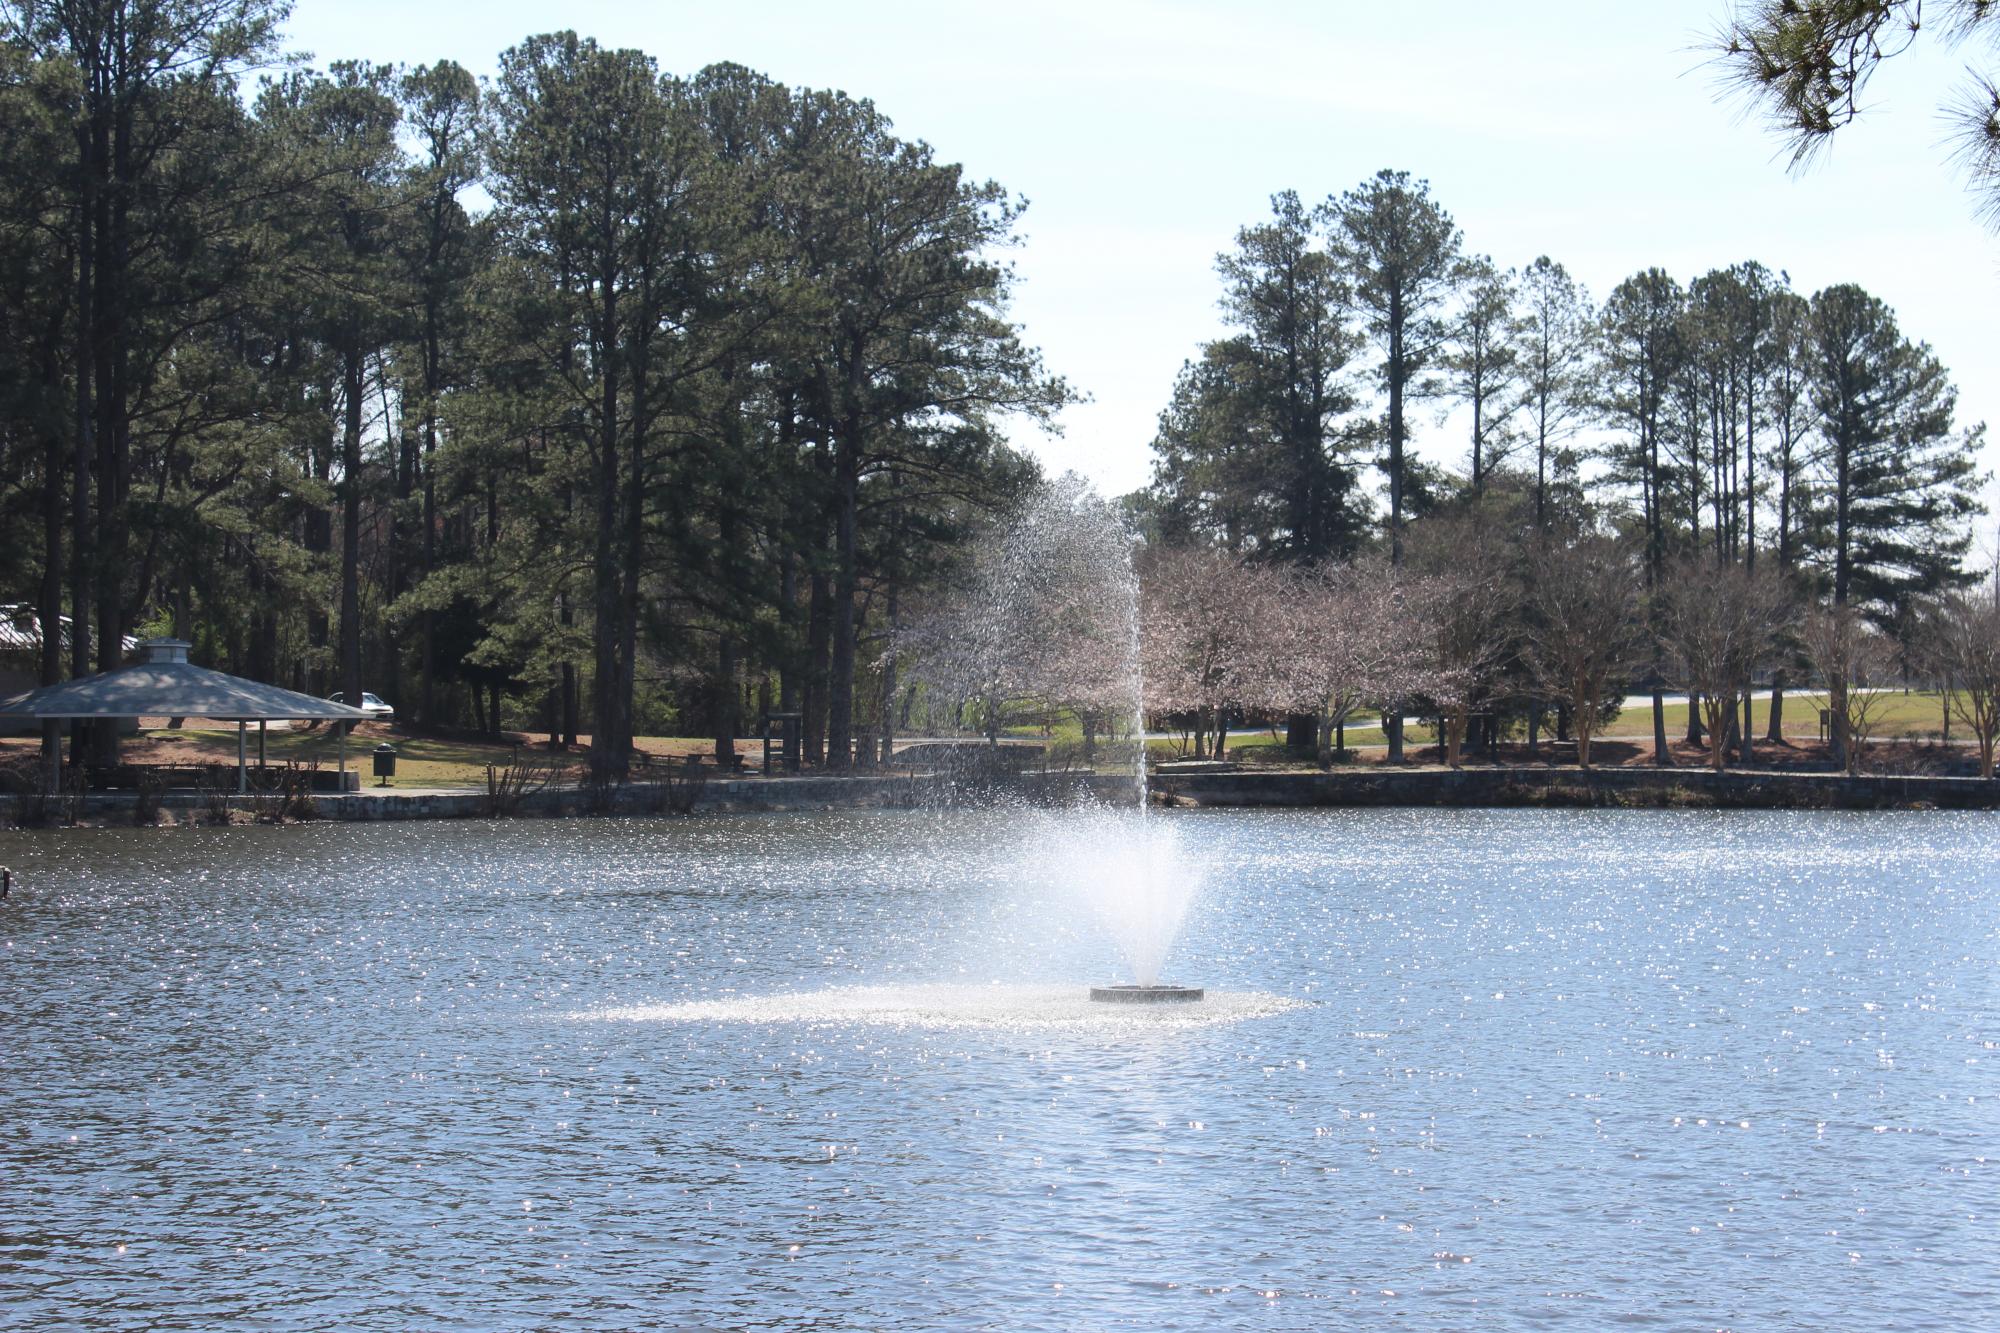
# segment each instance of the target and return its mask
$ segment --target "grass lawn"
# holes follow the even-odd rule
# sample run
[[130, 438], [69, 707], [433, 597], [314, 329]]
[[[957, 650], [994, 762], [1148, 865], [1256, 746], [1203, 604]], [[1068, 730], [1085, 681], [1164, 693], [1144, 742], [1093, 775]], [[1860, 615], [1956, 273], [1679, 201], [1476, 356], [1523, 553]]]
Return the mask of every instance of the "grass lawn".
[[[1896, 692], [1881, 695], [1871, 737], [1878, 740], [1938, 738], [1942, 728], [1942, 697], [1937, 691]], [[1800, 741], [1818, 741], [1820, 709], [1826, 701], [1820, 694], [1787, 692], [1783, 710], [1785, 736]], [[1226, 757], [1249, 765], [1282, 763], [1290, 758], [1281, 738], [1264, 731], [1254, 735], [1232, 735]], [[1624, 708], [1598, 738], [1650, 740], [1652, 732], [1651, 707], [1643, 702]], [[1385, 744], [1378, 715], [1370, 713], [1349, 720], [1344, 733], [1349, 747], [1373, 747]], [[1680, 740], [1687, 728], [1688, 704], [1669, 701], [1663, 709], [1669, 740]], [[1178, 741], [1157, 739], [1147, 742], [1154, 760], [1192, 757], [1191, 748], [1184, 753]], [[1435, 744], [1434, 729], [1414, 723], [1405, 729], [1405, 741], [1413, 748]], [[1752, 719], [1757, 739], [1763, 739], [1768, 723], [1769, 699], [1753, 700]], [[1950, 735], [1957, 741], [1970, 740], [1970, 732], [1954, 717]], [[1553, 715], [1545, 719], [1544, 737], [1549, 738]]]
[[[1937, 692], [1884, 693], [1875, 706], [1879, 720], [1870, 730], [1877, 740], [1904, 737], [1938, 737], [1942, 724], [1942, 699]], [[1787, 692], [1783, 707], [1784, 734], [1804, 740], [1817, 740], [1819, 733], [1819, 711], [1826, 703], [1824, 694]], [[1651, 736], [1651, 706], [1642, 704], [1625, 708], [1602, 735], [1622, 737]], [[1669, 737], [1685, 734], [1688, 706], [1684, 703], [1667, 703], [1664, 712]], [[1767, 698], [1756, 698], [1752, 707], [1753, 728], [1760, 739], [1767, 733], [1769, 706]], [[1956, 739], [1967, 739], [1969, 735], [1955, 718], [1952, 731]]]
[[[398, 750], [397, 776], [389, 781], [390, 788], [480, 788], [487, 764], [506, 765], [517, 756], [581, 766], [586, 752], [551, 753], [541, 737], [489, 741], [474, 738], [412, 735], [392, 725], [366, 722], [348, 738], [348, 763], [372, 787], [371, 750], [386, 740]], [[237, 735], [234, 727], [200, 723], [177, 731], [154, 725], [125, 740], [122, 750], [129, 763], [235, 763]], [[1895, 692], [1881, 696], [1876, 739], [1937, 737], [1940, 733], [1942, 700], [1936, 692]], [[323, 769], [337, 764], [338, 739], [325, 728], [289, 729], [269, 731], [265, 753], [271, 764], [317, 759]], [[1262, 731], [1231, 736], [1227, 758], [1251, 766], [1295, 764], [1280, 735]], [[1799, 741], [1817, 741], [1821, 695], [1792, 693], [1785, 698], [1786, 736]], [[635, 747], [658, 760], [676, 761], [689, 753], [710, 754], [712, 739], [683, 737], [641, 737]], [[1651, 709], [1641, 704], [1626, 708], [1601, 736], [1605, 739], [1650, 741]], [[1068, 720], [1055, 724], [1045, 736], [1040, 728], [1010, 728], [1010, 738], [1073, 746], [1080, 744], [1081, 728]], [[1345, 734], [1349, 747], [1371, 748], [1383, 745], [1379, 717], [1368, 713], [1349, 722]], [[35, 737], [0, 738], [0, 760], [29, 764], [39, 742]], [[1154, 762], [1192, 756], [1177, 740], [1156, 738], [1146, 742]], [[1687, 704], [1670, 702], [1665, 709], [1668, 736], [1677, 741], [1686, 731]], [[1436, 743], [1430, 727], [1411, 725], [1405, 739], [1413, 750]], [[737, 751], [754, 767], [761, 755], [757, 740], [740, 740]], [[1769, 701], [1759, 699], [1752, 714], [1758, 738], [1764, 735]], [[1120, 743], [1108, 741], [1099, 765], [1115, 764]], [[1955, 740], [1969, 739], [1966, 729], [1955, 722], [1950, 731]], [[249, 734], [249, 754], [254, 765], [257, 739], [254, 727]]]
[[[397, 775], [387, 783], [391, 789], [483, 788], [487, 764], [505, 766], [517, 755], [541, 761], [557, 760], [577, 767], [586, 762], [587, 751], [552, 754], [539, 736], [532, 744], [410, 734], [392, 725], [364, 722], [347, 738], [348, 767], [363, 774], [363, 785], [371, 787], [379, 780], [372, 777], [372, 749], [386, 741], [397, 750]], [[234, 765], [238, 753], [236, 727], [202, 723], [177, 730], [151, 726], [123, 739], [120, 755], [130, 763], [214, 763]], [[317, 759], [322, 769], [333, 769], [338, 763], [339, 738], [325, 728], [272, 730], [266, 734], [266, 761], [274, 766]], [[634, 741], [637, 749], [660, 759], [676, 759], [688, 753], [711, 753], [713, 741], [706, 738], [643, 737]], [[35, 736], [0, 740], [0, 756], [30, 764], [40, 741]], [[754, 763], [759, 755], [758, 743], [739, 741], [737, 749]], [[258, 736], [254, 726], [248, 731], [248, 757], [256, 764]]]

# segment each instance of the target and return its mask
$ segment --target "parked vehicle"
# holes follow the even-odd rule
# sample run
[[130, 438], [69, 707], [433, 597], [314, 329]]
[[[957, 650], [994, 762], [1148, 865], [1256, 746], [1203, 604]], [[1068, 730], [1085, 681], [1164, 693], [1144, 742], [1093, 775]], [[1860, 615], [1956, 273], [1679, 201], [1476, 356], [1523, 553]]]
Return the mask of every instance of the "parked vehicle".
[[[355, 706], [368, 715], [370, 721], [391, 722], [395, 719], [395, 709], [371, 692], [363, 692], [360, 703]], [[336, 692], [328, 697], [329, 701], [337, 703], [346, 703], [343, 692]]]

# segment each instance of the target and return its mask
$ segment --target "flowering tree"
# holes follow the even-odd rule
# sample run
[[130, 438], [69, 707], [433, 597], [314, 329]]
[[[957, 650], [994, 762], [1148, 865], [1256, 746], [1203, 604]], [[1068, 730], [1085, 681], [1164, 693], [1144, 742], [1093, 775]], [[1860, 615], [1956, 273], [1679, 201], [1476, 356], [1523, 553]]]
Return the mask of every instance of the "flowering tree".
[[910, 617], [896, 648], [912, 659], [913, 673], [959, 713], [977, 709], [990, 742], [996, 742], [1007, 710], [1024, 705], [1073, 711], [1082, 721], [1087, 759], [1095, 737], [1110, 716], [1137, 714], [1137, 597], [1128, 532], [1114, 510], [1071, 473], [1038, 488], [1010, 518], [977, 544], [973, 561], [959, 585], [926, 613]]
[[1223, 754], [1228, 712], [1245, 706], [1274, 706], [1284, 690], [1268, 638], [1285, 616], [1283, 576], [1273, 568], [1248, 566], [1235, 556], [1217, 549], [1158, 550], [1145, 562], [1141, 601], [1141, 636], [1145, 704], [1150, 710], [1197, 714], [1196, 755], [1203, 753], [1203, 733], [1216, 732], [1215, 755]]
[[1331, 763], [1333, 734], [1366, 700], [1405, 691], [1395, 680], [1407, 665], [1398, 650], [1397, 623], [1403, 607], [1397, 572], [1386, 560], [1370, 559], [1350, 564], [1326, 565], [1295, 571], [1285, 577], [1282, 595], [1285, 610], [1275, 628], [1276, 639], [1265, 658], [1269, 679], [1265, 693], [1273, 707], [1315, 716], [1318, 761], [1323, 767]]

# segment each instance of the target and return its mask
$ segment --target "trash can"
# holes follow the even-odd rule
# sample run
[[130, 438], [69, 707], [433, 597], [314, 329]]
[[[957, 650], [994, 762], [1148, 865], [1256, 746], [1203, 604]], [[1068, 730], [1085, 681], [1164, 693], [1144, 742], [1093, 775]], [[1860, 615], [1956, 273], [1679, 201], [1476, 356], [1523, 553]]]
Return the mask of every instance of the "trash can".
[[379, 778], [378, 787], [387, 787], [389, 778], [395, 776], [396, 770], [397, 752], [390, 744], [384, 743], [373, 749], [373, 774]]

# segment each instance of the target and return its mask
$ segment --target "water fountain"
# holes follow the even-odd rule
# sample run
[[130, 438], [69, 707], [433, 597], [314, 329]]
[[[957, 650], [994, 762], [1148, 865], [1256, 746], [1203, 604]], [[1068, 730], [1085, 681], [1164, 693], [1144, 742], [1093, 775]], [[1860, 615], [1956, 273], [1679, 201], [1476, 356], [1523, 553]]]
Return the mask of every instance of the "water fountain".
[[1135, 981], [1090, 988], [1091, 1000], [1118, 1004], [1189, 1003], [1204, 999], [1204, 989], [1162, 982], [1161, 969], [1199, 881], [1173, 832], [1148, 817], [1138, 581], [1132, 563], [1132, 536], [1115, 510], [1072, 474], [1039, 487], [982, 549], [963, 596], [929, 620], [919, 619], [908, 640], [918, 660], [915, 673], [949, 704], [949, 719], [975, 722], [997, 754], [1004, 715], [1022, 704], [1076, 716], [1085, 729], [1085, 765], [1095, 758], [1095, 732], [1122, 717], [1131, 739], [1133, 815], [1123, 818], [1108, 810], [1050, 833], [1041, 853], [1055, 882], [1074, 885], [1119, 946]]
[[1091, 1001], [1115, 1003], [1163, 1003], [1200, 1001], [1206, 996], [1203, 988], [1169, 984], [1150, 986], [1134, 984], [1115, 984], [1110, 986], [1092, 987], [1089, 992]]

